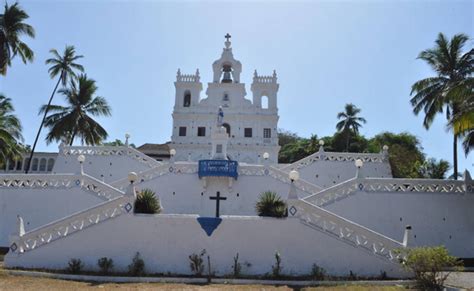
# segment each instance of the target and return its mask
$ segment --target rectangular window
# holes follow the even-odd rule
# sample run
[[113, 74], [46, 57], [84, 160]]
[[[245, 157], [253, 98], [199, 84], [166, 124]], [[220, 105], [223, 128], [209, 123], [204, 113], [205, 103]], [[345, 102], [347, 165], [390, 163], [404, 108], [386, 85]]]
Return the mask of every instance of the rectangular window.
[[206, 128], [204, 127], [198, 127], [197, 135], [201, 137], [207, 136], [206, 135]]
[[244, 131], [244, 137], [248, 137], [248, 138], [252, 137], [252, 128], [245, 128]]
[[186, 127], [179, 127], [179, 136], [186, 136]]
[[223, 148], [222, 144], [217, 144], [216, 147], [216, 153], [221, 154], [223, 150]]
[[269, 128], [264, 128], [263, 134], [264, 138], [271, 138], [271, 129]]

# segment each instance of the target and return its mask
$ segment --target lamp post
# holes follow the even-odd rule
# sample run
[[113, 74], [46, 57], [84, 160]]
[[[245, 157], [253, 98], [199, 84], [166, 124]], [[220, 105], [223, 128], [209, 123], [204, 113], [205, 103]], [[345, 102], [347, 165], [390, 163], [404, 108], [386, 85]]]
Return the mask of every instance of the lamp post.
[[81, 156], [80, 154], [77, 158], [77, 160], [80, 164], [80, 174], [83, 175], [84, 173], [83, 168], [83, 164], [85, 160], [85, 156], [81, 154]]
[[319, 152], [324, 152], [324, 144], [325, 144], [324, 140], [320, 140], [319, 143], [320, 149], [319, 147]]
[[136, 197], [136, 193], [135, 189], [134, 184], [138, 179], [138, 175], [134, 172], [129, 172], [128, 177], [128, 179], [130, 183], [129, 187], [128, 187], [126, 195], [129, 196]]
[[263, 156], [264, 161], [264, 165], [267, 166], [268, 166], [268, 160], [270, 156], [268, 152], [264, 152], [262, 156]]
[[170, 160], [173, 164], [174, 162], [174, 158], [176, 154], [176, 150], [174, 149], [170, 149], [169, 154], [170, 152]]
[[359, 178], [361, 177], [360, 170], [363, 166], [363, 161], [361, 159], [357, 159], [355, 162], [355, 165], [357, 169], [356, 172], [356, 177]]
[[125, 146], [128, 147], [129, 146], [129, 142], [130, 134], [126, 133], [125, 136]]
[[298, 195], [294, 183], [295, 182], [299, 180], [299, 172], [295, 170], [293, 170], [289, 172], [289, 177], [291, 182], [290, 187], [289, 196], [288, 194], [288, 199], [298, 199]]

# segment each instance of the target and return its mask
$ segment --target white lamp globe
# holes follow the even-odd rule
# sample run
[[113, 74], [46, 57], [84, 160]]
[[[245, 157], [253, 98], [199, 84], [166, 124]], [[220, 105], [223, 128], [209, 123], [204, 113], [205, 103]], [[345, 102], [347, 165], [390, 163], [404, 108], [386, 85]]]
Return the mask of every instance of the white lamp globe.
[[77, 158], [78, 162], [82, 164], [85, 160], [85, 156], [81, 154], [81, 156], [80, 154]]
[[171, 149], [170, 151], [170, 155], [172, 156], [176, 155], [176, 150], [175, 149]]
[[130, 134], [128, 133], [126, 133], [125, 136], [126, 139], [129, 139], [130, 138]]
[[320, 146], [324, 146], [324, 140], [320, 140], [319, 143]]
[[388, 145], [384, 145], [383, 147], [383, 151], [388, 151], [389, 148]]
[[299, 172], [295, 170], [293, 170], [289, 172], [289, 177], [291, 181], [297, 181], [299, 178]]
[[360, 169], [360, 167], [361, 169], [363, 165], [363, 161], [361, 159], [357, 159], [355, 162], [355, 166]]
[[134, 183], [136, 180], [137, 182], [138, 176], [135, 172], [130, 172], [128, 175], [128, 181], [129, 179], [130, 183]]
[[263, 153], [263, 158], [266, 160], [268, 160], [269, 156], [269, 154], [270, 153], [267, 152]]

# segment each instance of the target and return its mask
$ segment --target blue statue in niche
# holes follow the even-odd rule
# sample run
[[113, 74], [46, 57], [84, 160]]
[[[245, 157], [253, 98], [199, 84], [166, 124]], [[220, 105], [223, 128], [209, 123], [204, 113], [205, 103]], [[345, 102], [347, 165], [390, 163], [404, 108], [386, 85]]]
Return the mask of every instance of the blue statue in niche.
[[222, 127], [223, 123], [224, 113], [222, 107], [223, 106], [220, 106], [218, 111], [217, 120], [217, 124], [218, 128]]

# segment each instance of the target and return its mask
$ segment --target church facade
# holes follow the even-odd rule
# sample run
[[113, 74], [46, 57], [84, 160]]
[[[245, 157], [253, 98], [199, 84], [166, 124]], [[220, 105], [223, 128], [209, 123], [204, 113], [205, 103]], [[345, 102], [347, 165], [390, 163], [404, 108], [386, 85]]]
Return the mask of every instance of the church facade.
[[[245, 85], [240, 82], [242, 66], [233, 56], [228, 36], [221, 58], [213, 63], [213, 80], [208, 85], [205, 98], [199, 97], [202, 90], [199, 73], [192, 75], [177, 74], [172, 137], [169, 160], [160, 161], [129, 146], [128, 139], [124, 146], [69, 146], [61, 144], [49, 170], [46, 163], [46, 172], [0, 174], [0, 246], [10, 249], [5, 258], [5, 267], [65, 269], [70, 258], [82, 259], [86, 270], [98, 271], [97, 260], [103, 257], [113, 258], [116, 272], [125, 272], [136, 252], [142, 254], [148, 273], [191, 274], [188, 257], [205, 249], [209, 255], [216, 276], [232, 273], [232, 257], [238, 254], [244, 266], [243, 274], [251, 276], [270, 274], [276, 251], [281, 255], [285, 276], [309, 275], [313, 264], [323, 267], [330, 275], [343, 276], [353, 273], [363, 276], [378, 277], [382, 271], [391, 277], [409, 277], [399, 263], [400, 255], [397, 250], [420, 246], [446, 246], [450, 253], [461, 258], [474, 258], [474, 217], [471, 213], [474, 202], [474, 184], [469, 173], [465, 171], [464, 180], [398, 179], [392, 177], [389, 159], [389, 147], [384, 147], [376, 154], [327, 152], [321, 142], [319, 151], [291, 164], [278, 164], [278, 139], [276, 134], [278, 119], [277, 101], [278, 85], [276, 73], [271, 76], [255, 75], [251, 86], [252, 100], [246, 99]], [[261, 194], [267, 191], [275, 192], [287, 205], [288, 216], [284, 218], [259, 217], [255, 206]], [[136, 194], [145, 188], [156, 192], [163, 211], [157, 215], [134, 214]]]
[[196, 161], [211, 158], [211, 134], [216, 128], [216, 112], [220, 106], [225, 116], [223, 124], [229, 137], [227, 151], [227, 158], [243, 163], [253, 164], [263, 160], [263, 153], [268, 152], [270, 163], [277, 163], [279, 150], [277, 130], [278, 126], [278, 117], [277, 96], [279, 87], [276, 72], [269, 76], [261, 76], [255, 71], [250, 89], [252, 93], [252, 100], [248, 99], [245, 84], [241, 82], [242, 64], [234, 58], [230, 40], [228, 35], [221, 57], [212, 64], [213, 80], [206, 85], [205, 97], [201, 97], [203, 87], [198, 69], [195, 74], [183, 74], [178, 70], [175, 84], [176, 92], [173, 113], [173, 126], [171, 140], [171, 145], [176, 151], [175, 161]]

